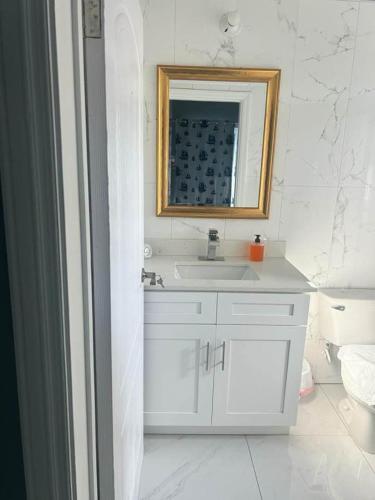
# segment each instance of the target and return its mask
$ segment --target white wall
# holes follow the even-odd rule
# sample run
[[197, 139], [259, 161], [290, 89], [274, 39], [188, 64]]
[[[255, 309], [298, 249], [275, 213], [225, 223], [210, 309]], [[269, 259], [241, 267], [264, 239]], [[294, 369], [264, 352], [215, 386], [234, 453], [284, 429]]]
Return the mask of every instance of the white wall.
[[[144, 0], [145, 70], [145, 236], [149, 238], [204, 238], [212, 220], [173, 218], [156, 218], [155, 210], [156, 63], [221, 66], [277, 67], [282, 69], [281, 89], [270, 218], [266, 221], [236, 220], [215, 220], [215, 225], [224, 239], [248, 239], [254, 232], [261, 232], [271, 240], [285, 239], [287, 243], [287, 258], [320, 287], [375, 287], [375, 35], [375, 1], [317, 0], [238, 0], [244, 27], [240, 35], [232, 39], [224, 37], [218, 29], [219, 18], [225, 12], [234, 8], [237, 2], [230, 0]], [[310, 344], [317, 357], [321, 355], [313, 307]]]

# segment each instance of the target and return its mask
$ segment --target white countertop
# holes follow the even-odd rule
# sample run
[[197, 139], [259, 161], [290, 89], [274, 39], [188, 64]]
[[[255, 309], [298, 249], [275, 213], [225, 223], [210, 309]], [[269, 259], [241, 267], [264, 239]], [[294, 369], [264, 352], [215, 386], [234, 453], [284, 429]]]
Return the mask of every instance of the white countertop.
[[206, 264], [223, 265], [222, 261], [215, 262], [199, 261], [196, 256], [185, 256], [155, 256], [150, 259], [145, 260], [145, 270], [152, 272], [162, 276], [165, 288], [158, 286], [150, 286], [145, 282], [145, 290], [150, 291], [221, 291], [244, 292], [261, 292], [296, 293], [313, 292], [317, 290], [311, 285], [310, 285], [306, 277], [302, 274], [289, 262], [284, 258], [267, 258], [262, 262], [251, 262], [247, 259], [239, 257], [226, 257], [223, 264], [249, 265], [258, 276], [259, 280], [219, 280], [197, 279], [179, 279], [176, 270], [176, 263], [180, 264], [196, 262], [199, 265]]

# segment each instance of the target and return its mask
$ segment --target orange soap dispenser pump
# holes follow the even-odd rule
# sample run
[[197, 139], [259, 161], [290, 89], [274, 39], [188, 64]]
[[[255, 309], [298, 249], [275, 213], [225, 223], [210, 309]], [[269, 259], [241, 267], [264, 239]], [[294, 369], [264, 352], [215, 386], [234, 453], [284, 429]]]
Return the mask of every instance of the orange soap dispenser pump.
[[261, 236], [262, 235], [255, 235], [255, 240], [250, 243], [249, 250], [249, 255], [250, 261], [263, 261], [264, 257], [264, 241], [262, 241]]

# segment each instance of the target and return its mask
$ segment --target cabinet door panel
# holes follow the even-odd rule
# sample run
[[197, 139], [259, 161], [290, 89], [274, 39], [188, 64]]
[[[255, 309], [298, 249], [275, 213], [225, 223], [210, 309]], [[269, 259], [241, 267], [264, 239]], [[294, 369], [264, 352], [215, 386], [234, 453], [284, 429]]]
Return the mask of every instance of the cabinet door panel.
[[[305, 334], [305, 329], [301, 327], [252, 326], [236, 325], [234, 326], [217, 326], [217, 347], [215, 355], [216, 361], [214, 392], [213, 425], [238, 425], [242, 426], [265, 425], [293, 425], [296, 416]], [[223, 357], [223, 343], [225, 343], [224, 366], [222, 362]]]
[[145, 325], [145, 398], [144, 403], [145, 425], [210, 425], [212, 412], [213, 371], [211, 360], [215, 336], [215, 326], [207, 325], [161, 325]]

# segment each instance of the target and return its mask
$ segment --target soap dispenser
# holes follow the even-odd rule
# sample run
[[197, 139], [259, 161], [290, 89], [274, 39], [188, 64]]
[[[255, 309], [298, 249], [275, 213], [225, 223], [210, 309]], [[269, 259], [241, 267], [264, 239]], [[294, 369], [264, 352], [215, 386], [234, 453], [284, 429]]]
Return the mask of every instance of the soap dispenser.
[[261, 235], [257, 234], [255, 237], [254, 241], [251, 242], [249, 248], [249, 257], [250, 261], [263, 261], [264, 257], [264, 242], [261, 238]]

